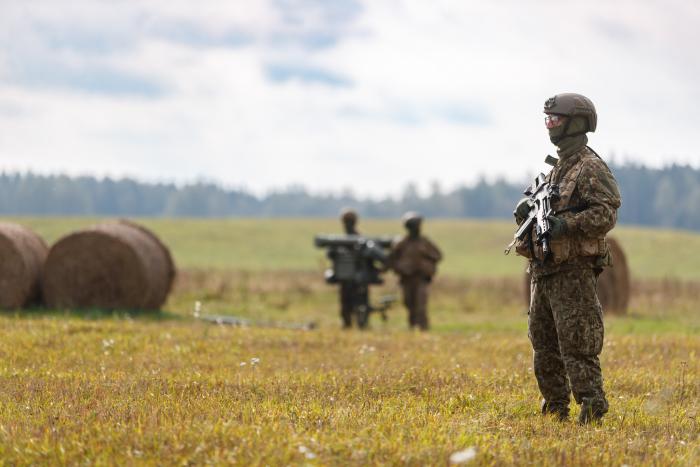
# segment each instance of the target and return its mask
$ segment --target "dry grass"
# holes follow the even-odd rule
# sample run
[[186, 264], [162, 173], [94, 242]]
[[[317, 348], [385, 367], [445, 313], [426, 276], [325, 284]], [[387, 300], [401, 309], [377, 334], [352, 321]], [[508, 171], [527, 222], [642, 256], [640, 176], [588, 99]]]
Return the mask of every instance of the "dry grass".
[[698, 370], [696, 356], [700, 350], [698, 336], [660, 335], [653, 338], [617, 334], [608, 338], [603, 359], [612, 411], [600, 427], [584, 427], [543, 418], [537, 413], [538, 394], [531, 372], [529, 343], [524, 335], [505, 332], [415, 335], [407, 332], [363, 333], [328, 330], [308, 332], [220, 327], [190, 322], [87, 321], [48, 318], [31, 320], [1, 319], [3, 328], [12, 327], [0, 344], [0, 456], [7, 464], [66, 463], [126, 464], [133, 463], [233, 463], [273, 465], [296, 463], [360, 465], [373, 464], [444, 464], [452, 452], [471, 446], [477, 447], [477, 464], [590, 465], [697, 465], [700, 459], [697, 441], [700, 434]]
[[[451, 453], [474, 446], [477, 465], [700, 465], [700, 366], [700, 316], [697, 312], [700, 275], [693, 247], [699, 239], [625, 231], [632, 251], [633, 294], [628, 317], [606, 316], [607, 339], [602, 358], [611, 411], [601, 426], [581, 427], [572, 422], [561, 424], [538, 414], [539, 397], [532, 372], [522, 286], [522, 263], [501, 263], [481, 268], [510, 225], [436, 222], [435, 237], [441, 237], [450, 258], [432, 288], [431, 311], [434, 332], [416, 335], [405, 330], [405, 311], [397, 304], [386, 324], [373, 317], [369, 333], [338, 331], [337, 290], [322, 283], [322, 254], [311, 248], [308, 234], [331, 221], [313, 223], [270, 221], [156, 221], [147, 223], [171, 243], [177, 263], [185, 265], [163, 315], [39, 310], [18, 315], [0, 313], [0, 465], [75, 464], [120, 465], [190, 464], [315, 465], [445, 465]], [[221, 327], [191, 319], [194, 301], [202, 301], [206, 312], [238, 315], [262, 321], [317, 321], [320, 329], [308, 332], [273, 329]], [[52, 238], [90, 220], [34, 220]], [[650, 252], [686, 242], [686, 250], [665, 256], [661, 269]], [[393, 278], [373, 296], [399, 291]], [[379, 231], [390, 224], [377, 222], [367, 227]], [[281, 271], [267, 272], [279, 257]], [[230, 246], [229, 228], [238, 244]]]
[[[169, 309], [180, 314], [190, 314], [195, 301], [201, 301], [210, 313], [229, 314], [260, 320], [305, 321], [314, 320], [324, 328], [335, 328], [338, 323], [337, 304], [337, 288], [324, 284], [321, 271], [315, 272], [302, 271], [290, 272], [280, 271], [272, 273], [257, 272], [192, 270], [182, 272], [177, 279]], [[498, 329], [525, 330], [526, 294], [522, 278], [472, 279], [439, 276], [431, 287], [430, 315], [436, 331]], [[653, 332], [673, 330], [700, 333], [700, 315], [696, 312], [700, 291], [700, 282], [674, 279], [647, 279], [632, 281], [632, 296], [627, 317], [608, 317], [609, 326]], [[373, 317], [374, 328], [399, 330], [405, 328], [405, 313], [399, 301], [389, 312], [390, 320], [386, 324]], [[371, 289], [375, 301], [379, 296], [392, 295], [400, 299], [400, 291], [395, 278], [388, 276], [385, 285]]]
[[[39, 313], [1, 317], [0, 366], [0, 457], [6, 464], [201, 464], [205, 463], [358, 465], [379, 464], [445, 465], [451, 453], [472, 446], [478, 450], [475, 463], [483, 465], [529, 464], [534, 465], [692, 465], [700, 462], [700, 422], [697, 318], [679, 307], [697, 291], [697, 286], [673, 282], [638, 284], [636, 316], [610, 319], [603, 363], [612, 411], [601, 426], [581, 428], [572, 422], [561, 424], [537, 414], [539, 397], [531, 369], [531, 350], [526, 336], [520, 280], [483, 280], [441, 279], [434, 285], [433, 316], [437, 332], [417, 335], [404, 330], [403, 310], [398, 306], [386, 325], [374, 318], [372, 332], [339, 332], [334, 290], [310, 273], [263, 273], [189, 271], [180, 276], [167, 318], [113, 316]], [[322, 328], [311, 332], [215, 326], [193, 320], [188, 315], [194, 299], [203, 300], [207, 311], [289, 321], [313, 318]], [[663, 321], [649, 312], [658, 305], [674, 296], [673, 310]]]

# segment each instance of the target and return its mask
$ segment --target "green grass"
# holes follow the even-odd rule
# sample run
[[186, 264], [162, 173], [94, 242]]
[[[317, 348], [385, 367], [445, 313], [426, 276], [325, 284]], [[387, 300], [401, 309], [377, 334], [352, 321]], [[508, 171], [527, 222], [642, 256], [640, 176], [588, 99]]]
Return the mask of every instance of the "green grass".
[[[256, 271], [265, 270], [319, 270], [325, 262], [323, 252], [313, 247], [313, 236], [318, 233], [332, 233], [340, 231], [339, 223], [334, 219], [263, 220], [256, 219], [205, 220], [145, 220], [141, 221], [160, 235], [171, 248], [180, 268], [208, 268]], [[520, 276], [525, 266], [523, 259], [515, 256], [504, 256], [503, 251], [513, 235], [513, 224], [506, 222], [484, 222], [461, 220], [428, 220], [424, 230], [444, 251], [445, 259], [440, 268], [445, 275], [464, 278], [489, 277], [494, 278]], [[613, 235], [619, 238], [626, 251], [634, 276], [638, 278], [674, 278], [688, 280], [700, 280], [700, 235], [688, 232], [620, 227], [614, 230]], [[34, 229], [50, 242], [71, 231], [94, 223], [96, 219], [76, 218], [22, 218], [16, 220]], [[399, 221], [390, 220], [363, 220], [359, 226], [363, 233], [397, 235], [403, 234]]]
[[[474, 446], [477, 465], [700, 465], [700, 316], [697, 312], [700, 236], [679, 232], [619, 228], [616, 234], [626, 248], [636, 281], [629, 316], [606, 316], [606, 344], [601, 358], [611, 410], [600, 426], [580, 427], [573, 422], [561, 424], [538, 414], [539, 396], [533, 375], [522, 290], [522, 260], [501, 255], [511, 233], [511, 224], [431, 220], [426, 232], [441, 245], [447, 257], [431, 293], [432, 333], [418, 335], [405, 330], [405, 311], [397, 304], [384, 324], [375, 315], [368, 332], [338, 331], [337, 291], [322, 282], [323, 253], [311, 247], [313, 233], [337, 231], [335, 220], [145, 220], [170, 246], [182, 271], [163, 314], [118, 312], [37, 310], [0, 313], [0, 465], [73, 464], [122, 465], [190, 464], [297, 465], [445, 465], [453, 452]], [[239, 315], [262, 322], [316, 321], [318, 329], [309, 332], [262, 328], [232, 328], [195, 321], [191, 314], [195, 301], [202, 302], [206, 313]], [[81, 219], [21, 219], [51, 241], [92, 221]], [[400, 233], [395, 221], [366, 221], [361, 226], [369, 233]], [[398, 293], [394, 277], [372, 294]]]

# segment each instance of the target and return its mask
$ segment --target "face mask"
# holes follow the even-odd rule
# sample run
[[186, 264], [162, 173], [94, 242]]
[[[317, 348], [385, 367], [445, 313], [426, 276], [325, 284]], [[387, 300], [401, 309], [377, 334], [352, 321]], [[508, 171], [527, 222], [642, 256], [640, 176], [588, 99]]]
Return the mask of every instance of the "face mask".
[[566, 125], [564, 124], [562, 125], [548, 129], [549, 137], [551, 142], [556, 145], [564, 136], [564, 132]]
[[[583, 117], [578, 116], [571, 119], [567, 127], [567, 123], [548, 129], [549, 137], [551, 142], [556, 145], [563, 139], [566, 137], [580, 135], [586, 133], [588, 129], [587, 122]], [[566, 129], [566, 134], [563, 133]]]
[[417, 238], [420, 234], [420, 225], [416, 224], [409, 224], [407, 227], [408, 232], [410, 237]]

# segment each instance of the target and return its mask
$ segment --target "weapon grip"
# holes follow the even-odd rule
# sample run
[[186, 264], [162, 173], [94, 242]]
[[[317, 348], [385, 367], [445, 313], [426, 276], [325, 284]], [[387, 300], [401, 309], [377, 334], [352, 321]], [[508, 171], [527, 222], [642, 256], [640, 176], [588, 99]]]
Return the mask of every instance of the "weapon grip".
[[542, 240], [543, 255], [546, 259], [547, 258], [550, 252], [549, 240], [547, 236], [545, 236]]

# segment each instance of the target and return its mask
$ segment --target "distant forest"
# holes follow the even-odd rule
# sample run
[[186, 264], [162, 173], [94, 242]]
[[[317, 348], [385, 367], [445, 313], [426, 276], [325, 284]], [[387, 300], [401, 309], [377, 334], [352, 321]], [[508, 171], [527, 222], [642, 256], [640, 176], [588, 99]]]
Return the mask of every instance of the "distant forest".
[[[215, 184], [202, 182], [183, 186], [145, 183], [130, 179], [98, 179], [91, 177], [48, 176], [32, 174], [2, 173], [0, 177], [0, 215], [59, 215], [185, 217], [322, 217], [335, 216], [342, 207], [353, 206], [365, 217], [397, 217], [407, 210], [416, 210], [429, 217], [494, 219], [511, 217], [514, 204], [522, 195], [523, 187], [503, 181], [488, 182], [483, 180], [471, 186], [464, 186], [444, 193], [436, 183], [429, 195], [421, 196], [413, 185], [408, 185], [400, 197], [381, 199], [359, 199], [351, 194], [320, 195], [309, 193], [305, 188], [293, 187], [258, 197], [241, 190], [227, 190]], [[673, 165], [658, 170], [630, 163], [611, 167], [620, 185], [623, 201], [620, 216], [620, 223], [700, 230], [700, 170], [687, 166]]]

